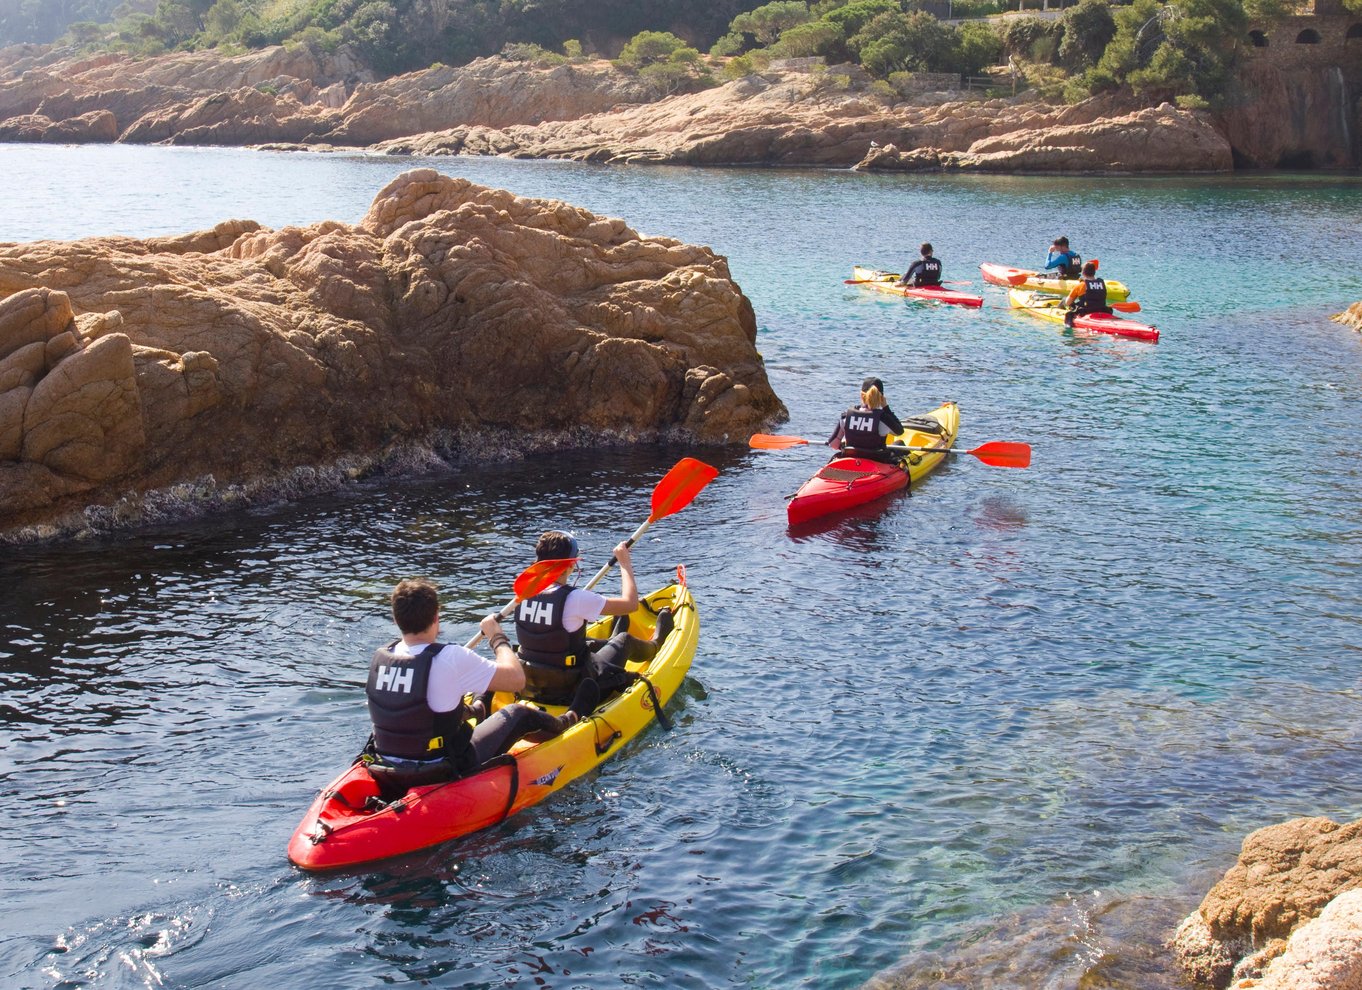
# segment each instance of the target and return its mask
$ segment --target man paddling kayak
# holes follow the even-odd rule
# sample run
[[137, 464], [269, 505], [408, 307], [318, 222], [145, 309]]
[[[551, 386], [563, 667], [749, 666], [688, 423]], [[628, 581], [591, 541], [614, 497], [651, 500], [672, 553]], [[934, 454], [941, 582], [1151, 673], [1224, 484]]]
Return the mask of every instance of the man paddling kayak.
[[914, 262], [901, 276], [897, 284], [915, 287], [940, 287], [942, 283], [942, 262], [933, 256], [933, 246], [929, 243], [923, 243], [920, 247], [920, 259]]
[[890, 409], [883, 394], [883, 383], [879, 378], [872, 376], [863, 380], [860, 393], [860, 404], [850, 408], [841, 415], [835, 430], [826, 443], [836, 451], [834, 457], [859, 457], [894, 464], [898, 458], [886, 448], [889, 436], [904, 432], [903, 424]]
[[[480, 626], [496, 657], [489, 661], [463, 646], [438, 643], [439, 603], [437, 589], [425, 580], [413, 579], [400, 582], [391, 594], [392, 614], [402, 636], [373, 653], [366, 688], [369, 712], [373, 725], [372, 751], [374, 758], [368, 769], [387, 795], [399, 796], [410, 787], [463, 777], [491, 758], [507, 752], [515, 742], [534, 731], [555, 737], [580, 719], [576, 709], [556, 717], [529, 704], [510, 704], [471, 728], [474, 711], [463, 699], [490, 691], [518, 691], [524, 686], [525, 676], [496, 615], [485, 617]], [[595, 697], [583, 700], [588, 711], [595, 706]]]
[[1068, 236], [1060, 236], [1053, 241], [1048, 253], [1043, 270], [1039, 277], [1064, 279], [1079, 277], [1083, 263], [1080, 254], [1070, 250]]
[[[594, 683], [600, 698], [629, 685], [635, 678], [624, 665], [631, 661], [651, 660], [674, 625], [670, 609], [659, 611], [653, 640], [640, 640], [628, 634], [628, 620], [617, 622], [613, 635], [606, 641], [588, 639], [586, 625], [605, 615], [626, 617], [637, 609], [639, 600], [628, 542], [622, 542], [613, 549], [621, 570], [621, 594], [610, 599], [593, 591], [557, 583], [518, 605], [515, 615], [518, 651], [526, 683], [524, 697], [547, 704], [562, 704], [585, 685]], [[560, 531], [547, 531], [540, 536], [535, 547], [537, 560], [575, 560], [580, 552], [574, 535]]]
[[1072, 328], [1076, 317], [1080, 315], [1098, 313], [1110, 315], [1113, 311], [1107, 303], [1107, 292], [1105, 280], [1097, 275], [1097, 264], [1090, 260], [1082, 267], [1082, 278], [1067, 295], [1066, 302], [1069, 308], [1064, 321], [1066, 326]]

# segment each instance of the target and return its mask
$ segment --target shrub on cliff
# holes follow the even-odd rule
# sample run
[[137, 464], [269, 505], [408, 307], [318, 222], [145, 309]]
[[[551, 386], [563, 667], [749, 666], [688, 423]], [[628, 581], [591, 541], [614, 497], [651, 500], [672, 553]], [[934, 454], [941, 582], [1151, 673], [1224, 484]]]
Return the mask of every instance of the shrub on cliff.
[[1074, 80], [1065, 92], [1070, 99], [1126, 85], [1151, 99], [1173, 99], [1180, 96], [1198, 96], [1213, 103], [1226, 91], [1237, 53], [1237, 41], [1247, 29], [1247, 17], [1241, 0], [1181, 0], [1163, 5], [1156, 0], [1136, 0], [1132, 5], [1114, 11], [1116, 30], [1096, 65]]
[[751, 35], [762, 45], [773, 45], [783, 32], [810, 20], [813, 16], [807, 4], [799, 0], [774, 0], [753, 10], [740, 14], [730, 22], [730, 30], [735, 33]]
[[1061, 64], [1070, 71], [1083, 71], [1095, 65], [1116, 33], [1116, 23], [1108, 0], [1081, 0], [1078, 5], [1069, 9], [1063, 17], [1063, 34], [1058, 49], [1058, 57]]

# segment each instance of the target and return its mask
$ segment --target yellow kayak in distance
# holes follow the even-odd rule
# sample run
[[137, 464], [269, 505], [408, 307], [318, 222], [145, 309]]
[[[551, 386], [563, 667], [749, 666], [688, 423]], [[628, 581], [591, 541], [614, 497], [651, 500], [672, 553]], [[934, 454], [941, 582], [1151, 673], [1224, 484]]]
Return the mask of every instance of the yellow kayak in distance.
[[[984, 280], [991, 284], [1012, 288], [1023, 289], [1055, 295], [1066, 296], [1077, 285], [1081, 283], [1081, 279], [1048, 278], [1040, 277], [1038, 272], [992, 263], [982, 263], [980, 269]], [[1129, 300], [1130, 290], [1121, 282], [1105, 278], [1108, 301], [1122, 302]]]

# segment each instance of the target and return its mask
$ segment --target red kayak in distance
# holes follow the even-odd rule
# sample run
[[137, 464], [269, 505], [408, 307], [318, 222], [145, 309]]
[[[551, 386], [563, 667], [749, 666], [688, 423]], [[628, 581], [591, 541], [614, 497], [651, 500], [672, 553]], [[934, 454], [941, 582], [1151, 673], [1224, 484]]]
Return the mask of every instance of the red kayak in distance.
[[916, 287], [897, 285], [899, 274], [866, 268], [858, 265], [853, 267], [853, 277], [848, 284], [857, 284], [873, 290], [906, 297], [945, 304], [977, 308], [983, 306], [983, 297], [940, 287]]
[[[1072, 326], [1076, 329], [1154, 342], [1158, 341], [1160, 333], [1156, 326], [1110, 314], [1087, 313], [1075, 317]], [[1063, 324], [1066, 311], [1060, 298], [1014, 288], [1008, 291], [1012, 307], [1049, 321]]]

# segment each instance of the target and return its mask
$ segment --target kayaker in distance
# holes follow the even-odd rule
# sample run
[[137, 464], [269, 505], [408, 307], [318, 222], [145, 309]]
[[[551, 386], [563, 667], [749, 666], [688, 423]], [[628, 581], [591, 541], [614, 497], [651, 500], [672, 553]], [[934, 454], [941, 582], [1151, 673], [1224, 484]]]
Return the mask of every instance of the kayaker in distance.
[[1060, 236], [1053, 241], [1048, 253], [1044, 267], [1039, 277], [1058, 278], [1078, 278], [1083, 264], [1080, 254], [1070, 250], [1067, 236]]
[[1082, 268], [1082, 280], [1067, 294], [1066, 303], [1069, 308], [1065, 315], [1065, 325], [1072, 328], [1076, 317], [1083, 314], [1101, 313], [1110, 315], [1114, 311], [1107, 305], [1107, 293], [1105, 280], [1097, 275], [1097, 264], [1089, 260]]
[[480, 627], [496, 657], [490, 661], [460, 645], [439, 644], [439, 599], [435, 587], [426, 580], [410, 579], [400, 582], [391, 594], [392, 614], [402, 637], [377, 650], [371, 660], [366, 690], [373, 730], [370, 772], [388, 794], [399, 796], [412, 786], [454, 779], [469, 773], [488, 760], [508, 751], [515, 742], [534, 731], [554, 737], [579, 720], [578, 711], [594, 709], [596, 697], [585, 697], [563, 716], [554, 716], [534, 706], [518, 703], [508, 705], [471, 727], [474, 709], [464, 703], [464, 696], [497, 691], [517, 692], [524, 686], [525, 676], [496, 615], [484, 617]]
[[834, 432], [826, 444], [837, 452], [832, 457], [859, 457], [894, 464], [898, 458], [886, 448], [890, 434], [901, 434], [904, 430], [902, 422], [890, 409], [883, 394], [883, 383], [879, 378], [871, 376], [864, 379], [861, 388], [859, 405], [850, 408], [843, 413]]
[[941, 287], [942, 269], [942, 262], [933, 256], [933, 246], [929, 243], [923, 243], [920, 247], [920, 259], [915, 261], [901, 276], [897, 284], [915, 287]]
[[[586, 625], [605, 615], [626, 617], [637, 609], [639, 600], [628, 543], [621, 542], [613, 550], [621, 570], [621, 595], [609, 598], [588, 589], [578, 589], [568, 584], [554, 584], [536, 596], [521, 602], [515, 613], [518, 653], [525, 677], [524, 697], [547, 704], [565, 704], [581, 686], [594, 682], [599, 698], [628, 686], [635, 678], [625, 667], [626, 662], [651, 660], [674, 625], [671, 610], [664, 608], [658, 614], [653, 639], [644, 641], [629, 635], [627, 617], [607, 641], [588, 639]], [[535, 549], [537, 560], [577, 559], [579, 549], [574, 535], [560, 531], [547, 531], [539, 537]]]

